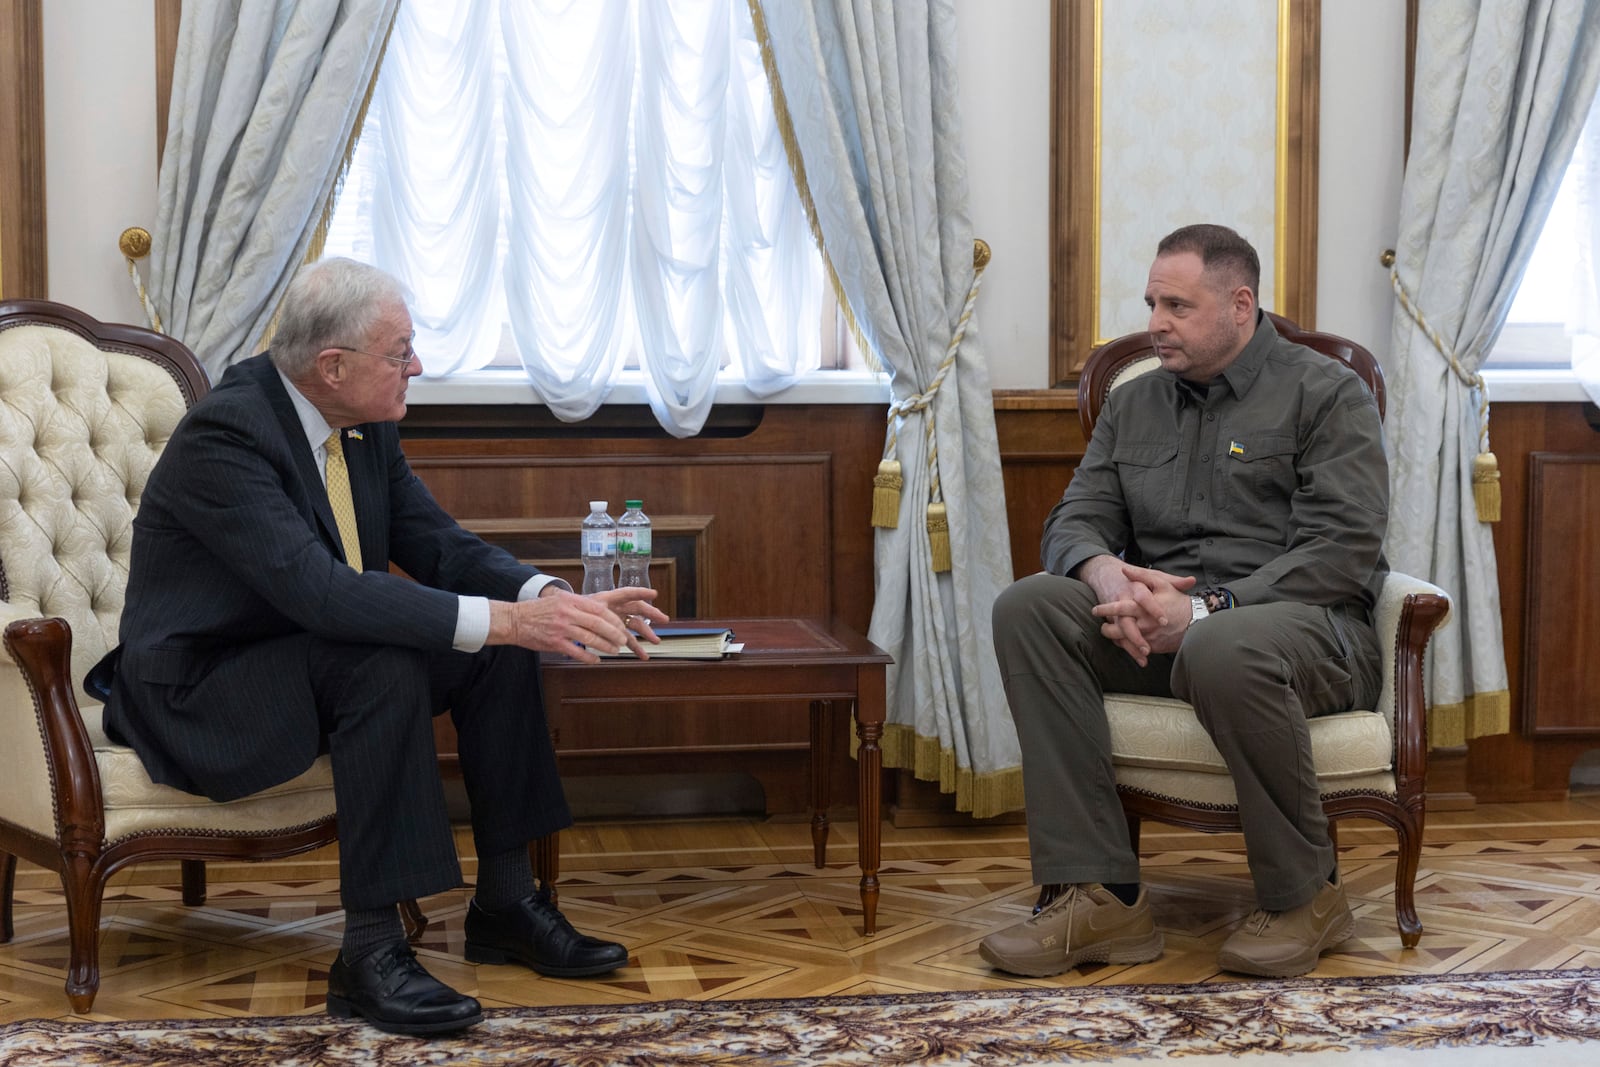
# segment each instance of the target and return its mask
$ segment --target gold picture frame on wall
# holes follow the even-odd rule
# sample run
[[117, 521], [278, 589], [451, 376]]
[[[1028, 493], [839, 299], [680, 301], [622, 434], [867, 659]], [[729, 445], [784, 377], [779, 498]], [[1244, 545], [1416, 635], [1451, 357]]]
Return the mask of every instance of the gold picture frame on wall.
[[[1265, 135], [1245, 145], [1247, 167], [1271, 199], [1271, 241], [1250, 233], [1263, 256], [1265, 305], [1309, 329], [1315, 326], [1320, 0], [1232, 0], [1231, 5], [1145, 5], [1094, 0], [1053, 0], [1051, 79], [1051, 384], [1072, 385], [1092, 347], [1131, 327], [1114, 327], [1103, 321], [1101, 277], [1107, 251], [1137, 258], [1146, 267], [1154, 246], [1142, 232], [1136, 242], [1105, 226], [1127, 225], [1127, 212], [1108, 218], [1102, 215], [1102, 181], [1123, 159], [1127, 138], [1106, 138], [1104, 89], [1107, 76], [1132, 68], [1151, 98], [1192, 103], [1194, 90], [1184, 71], [1140, 55], [1103, 55], [1105, 41], [1141, 40], [1150, 26], [1105, 21], [1149, 19], [1154, 9], [1165, 23], [1176, 17], [1192, 18], [1194, 37], [1182, 37], [1182, 47], [1205, 67], [1219, 66], [1243, 27], [1267, 35], [1269, 73], [1260, 69], [1245, 98], [1217, 102], [1217, 115], [1259, 109], [1263, 101], [1273, 104]], [[1162, 182], [1154, 182], [1148, 219], [1165, 230], [1198, 219], [1161, 204]], [[1172, 190], [1179, 190], [1192, 162], [1179, 147], [1159, 160]], [[1118, 278], [1116, 298], [1137, 299], [1143, 291], [1123, 294], [1129, 280]], [[1218, 143], [1217, 152], [1240, 152], [1237, 144]], [[1161, 136], [1153, 123], [1150, 136]]]
[[42, 0], [0, 0], [0, 299], [47, 297], [47, 259], [45, 199]]

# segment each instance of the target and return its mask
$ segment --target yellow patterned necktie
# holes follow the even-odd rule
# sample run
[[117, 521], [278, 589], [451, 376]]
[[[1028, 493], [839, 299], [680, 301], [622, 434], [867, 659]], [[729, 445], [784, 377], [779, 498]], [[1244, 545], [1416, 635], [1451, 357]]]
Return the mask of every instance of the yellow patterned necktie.
[[326, 485], [330, 504], [340, 533], [347, 563], [357, 571], [363, 570], [356, 519], [347, 466], [338, 430], [334, 430], [325, 442], [326, 456]]

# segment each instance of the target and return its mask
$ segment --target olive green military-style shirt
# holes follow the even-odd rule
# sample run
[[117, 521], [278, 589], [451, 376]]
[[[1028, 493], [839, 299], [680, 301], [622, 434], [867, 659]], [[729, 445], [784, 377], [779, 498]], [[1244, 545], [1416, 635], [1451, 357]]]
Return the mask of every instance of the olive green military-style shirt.
[[1041, 553], [1047, 571], [1065, 576], [1091, 556], [1109, 553], [1174, 575], [1197, 577], [1197, 588], [1226, 586], [1240, 606], [1279, 601], [1328, 606], [1347, 605], [1369, 618], [1388, 568], [1382, 548], [1388, 513], [1388, 473], [1376, 400], [1358, 376], [1341, 362], [1280, 338], [1270, 320], [1260, 313], [1255, 334], [1236, 360], [1207, 386], [1197, 387], [1160, 368], [1111, 390], [1074, 478], [1046, 521]]

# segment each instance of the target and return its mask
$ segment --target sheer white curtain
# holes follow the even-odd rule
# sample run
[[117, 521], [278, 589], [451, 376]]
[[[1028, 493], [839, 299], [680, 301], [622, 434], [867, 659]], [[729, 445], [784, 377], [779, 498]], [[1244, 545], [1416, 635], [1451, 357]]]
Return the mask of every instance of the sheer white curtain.
[[822, 272], [773, 113], [745, 0], [690, 3], [658, 0], [473, 0], [469, 3], [409, 0], [402, 7], [327, 249], [370, 259], [401, 277], [413, 289], [418, 352], [430, 377], [483, 368], [496, 358], [503, 329], [538, 396], [562, 419], [581, 420], [598, 408], [632, 356], [637, 359], [656, 418], [673, 434], [690, 437], [705, 423], [719, 371], [730, 367], [756, 395], [771, 395], [820, 365]]

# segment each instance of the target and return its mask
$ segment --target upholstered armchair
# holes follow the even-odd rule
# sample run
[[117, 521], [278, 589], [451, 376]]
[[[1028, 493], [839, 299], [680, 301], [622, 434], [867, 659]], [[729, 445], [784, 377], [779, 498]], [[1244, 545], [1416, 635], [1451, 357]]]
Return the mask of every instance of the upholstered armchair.
[[205, 859], [277, 859], [335, 841], [334, 797], [328, 756], [296, 779], [259, 794], [222, 804], [152, 782], [134, 751], [111, 742], [101, 728], [101, 707], [79, 687], [88, 670], [116, 642], [130, 560], [131, 522], [155, 459], [188, 407], [209, 389], [204, 372], [183, 344], [136, 327], [104, 324], [65, 306], [39, 301], [0, 302], [0, 615], [6, 653], [0, 661], [0, 941], [13, 937], [12, 896], [18, 856], [60, 873], [68, 909], [70, 953], [66, 990], [75, 1012], [89, 1012], [99, 986], [98, 941], [102, 897], [108, 878], [127, 864], [151, 860], [181, 861], [183, 901], [194, 906], [205, 899]]
[[[1395, 829], [1398, 840], [1395, 899], [1396, 917], [1403, 945], [1414, 948], [1423, 932], [1413, 902], [1425, 814], [1426, 737], [1425, 732], [1424, 653], [1432, 632], [1448, 618], [1451, 602], [1441, 589], [1411, 576], [1391, 572], [1385, 581], [1375, 615], [1384, 650], [1382, 693], [1375, 707], [1310, 719], [1311, 740], [1325, 810], [1332, 821], [1349, 816], [1375, 819]], [[1219, 753], [1188, 704], [1178, 700], [1110, 692], [1105, 695], [1118, 787], [1136, 850], [1142, 818], [1205, 831], [1239, 830], [1238, 809], [1233, 783]], [[1097, 348], [1086, 363], [1080, 383], [1080, 420], [1087, 440], [1108, 393], [1119, 384], [1159, 366], [1147, 332], [1122, 337]], [[1368, 350], [1341, 337], [1305, 331], [1275, 314], [1272, 319], [1282, 335], [1350, 365], [1374, 393], [1382, 416], [1384, 393], [1382, 369]]]

